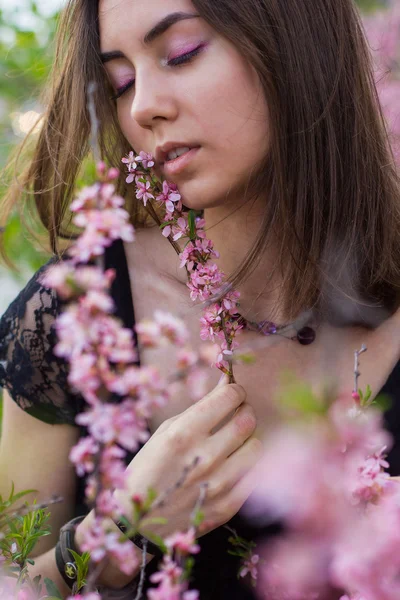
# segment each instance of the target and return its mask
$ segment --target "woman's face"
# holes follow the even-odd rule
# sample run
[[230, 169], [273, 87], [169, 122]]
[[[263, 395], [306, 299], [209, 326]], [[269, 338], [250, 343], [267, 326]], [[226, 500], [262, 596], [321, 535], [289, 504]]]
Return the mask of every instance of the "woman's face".
[[[117, 101], [118, 118], [124, 135], [136, 152], [143, 150], [156, 156], [156, 148], [171, 142], [178, 142], [178, 146], [199, 147], [182, 170], [173, 174], [163, 171], [160, 163], [156, 165], [158, 174], [177, 184], [186, 207], [198, 209], [210, 208], [228, 203], [231, 208], [242, 202], [249, 177], [260, 159], [266, 154], [269, 146], [268, 111], [263, 91], [256, 72], [242, 57], [233, 45], [214, 30], [200, 16], [177, 21], [148, 44], [144, 44], [144, 36], [167, 15], [178, 12], [196, 15], [196, 10], [190, 0], [99, 0], [101, 54], [117, 51], [117, 57], [105, 62], [105, 68], [116, 94], [122, 92]], [[177, 65], [172, 61], [193, 52], [190, 61]]]

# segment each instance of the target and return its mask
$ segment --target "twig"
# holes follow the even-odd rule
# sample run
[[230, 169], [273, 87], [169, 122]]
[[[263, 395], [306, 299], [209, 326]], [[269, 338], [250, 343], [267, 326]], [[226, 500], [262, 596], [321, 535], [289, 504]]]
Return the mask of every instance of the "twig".
[[[88, 83], [87, 100], [87, 107], [89, 115], [91, 130], [90, 143], [96, 166], [101, 162], [101, 154], [98, 139], [98, 135], [100, 124], [97, 117], [95, 99], [95, 93], [98, 87], [96, 82], [92, 81]], [[104, 255], [100, 255], [95, 258], [95, 265], [104, 271], [105, 267], [105, 262]], [[99, 205], [97, 208], [102, 209]]]
[[98, 87], [96, 82], [92, 81], [88, 83], [87, 99], [87, 106], [89, 114], [90, 124], [91, 128], [90, 143], [96, 164], [101, 161], [100, 151], [98, 141], [99, 122], [97, 117], [96, 108], [94, 97]]
[[355, 350], [354, 355], [354, 388], [353, 392], [357, 393], [358, 389], [358, 380], [361, 373], [360, 374], [359, 367], [359, 356], [363, 353], [367, 351], [367, 347], [363, 343], [360, 350]]
[[202, 482], [200, 485], [200, 492], [199, 497], [193, 510], [190, 518], [191, 522], [193, 522], [195, 518], [197, 513], [201, 508], [204, 503], [206, 497], [207, 491], [209, 484], [208, 482]]
[[50, 500], [44, 501], [36, 505], [22, 506], [18, 508], [13, 510], [10, 514], [8, 511], [4, 511], [0, 516], [0, 523], [6, 516], [12, 518], [19, 516], [23, 516], [37, 510], [48, 508], [50, 505], [64, 501], [64, 497], [54, 495]]
[[[196, 457], [191, 465], [186, 465], [181, 476], [175, 484], [169, 488], [153, 503], [148, 512], [147, 515], [156, 508], [160, 508], [164, 505], [168, 495], [178, 488], [182, 486], [189, 473], [199, 462], [199, 457]], [[142, 561], [140, 573], [140, 578], [137, 593], [134, 600], [141, 600], [145, 576], [147, 545], [147, 540], [145, 537], [143, 540]], [[199, 497], [193, 510], [190, 519], [193, 523], [193, 521], [197, 512], [201, 507], [205, 499], [208, 486], [208, 482], [203, 482], [200, 486], [200, 492]]]
[[134, 600], [141, 600], [145, 578], [146, 558], [147, 550], [147, 546], [148, 542], [146, 538], [143, 539], [142, 560], [140, 574], [140, 579], [139, 581], [137, 593]]
[[107, 566], [109, 562], [109, 558], [106, 556], [100, 561], [87, 577], [87, 581], [85, 587], [85, 593], [93, 591], [94, 584], [95, 584], [98, 578], [102, 573]]
[[222, 317], [221, 321], [221, 325], [228, 348], [227, 348], [230, 353], [230, 354], [227, 355], [226, 359], [228, 363], [228, 369], [229, 383], [235, 383], [235, 379], [233, 371], [233, 357], [231, 353], [231, 350], [232, 341], [229, 337], [226, 330], [226, 325], [224, 320]]
[[[156, 211], [153, 206], [150, 200], [148, 200], [146, 206], [147, 210], [150, 215], [154, 220], [159, 227], [161, 226], [161, 222], [158, 216]], [[177, 242], [173, 240], [172, 235], [171, 233], [167, 238], [170, 243], [178, 255], [182, 252], [182, 250]]]

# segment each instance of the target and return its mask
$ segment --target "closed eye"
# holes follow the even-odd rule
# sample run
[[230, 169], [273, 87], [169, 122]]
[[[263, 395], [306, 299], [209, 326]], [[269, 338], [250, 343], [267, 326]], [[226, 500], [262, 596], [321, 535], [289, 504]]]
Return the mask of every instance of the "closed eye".
[[[192, 59], [200, 53], [204, 47], [204, 45], [197, 46], [197, 48], [190, 52], [172, 59], [168, 62], [168, 66], [178, 66], [189, 63]], [[117, 93], [109, 98], [112, 100], [116, 100], [119, 98], [135, 84], [135, 80], [133, 79], [119, 88], [117, 88]]]

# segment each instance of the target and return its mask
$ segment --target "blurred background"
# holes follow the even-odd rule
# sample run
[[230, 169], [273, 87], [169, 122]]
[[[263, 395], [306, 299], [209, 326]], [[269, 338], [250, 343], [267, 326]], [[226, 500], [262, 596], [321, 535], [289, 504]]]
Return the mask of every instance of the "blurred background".
[[[53, 42], [58, 12], [66, 0], [0, 0], [0, 121], [0, 170], [5, 164], [11, 148], [24, 137], [43, 110], [37, 98], [52, 62], [54, 48]], [[398, 112], [398, 93], [400, 89], [399, 49], [400, 25], [400, 0], [358, 0], [376, 63], [381, 98], [393, 138], [394, 148], [400, 133], [400, 126], [397, 122]], [[21, 270], [17, 274], [0, 265], [0, 316], [35, 270], [48, 260], [48, 256], [33, 244], [21, 229], [19, 217], [16, 213], [9, 223], [4, 234], [8, 253]], [[3, 178], [0, 182], [0, 194], [4, 191], [6, 183]], [[379, 75], [383, 68], [385, 76]]]

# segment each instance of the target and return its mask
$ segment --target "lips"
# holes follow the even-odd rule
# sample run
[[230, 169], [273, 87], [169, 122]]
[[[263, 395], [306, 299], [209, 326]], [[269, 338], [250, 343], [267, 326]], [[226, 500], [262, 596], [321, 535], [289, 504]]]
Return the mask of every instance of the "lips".
[[198, 148], [199, 144], [195, 142], [190, 142], [172, 141], [157, 147], [154, 155], [157, 162], [162, 165], [168, 161], [168, 153], [173, 150], [175, 150], [179, 148], [183, 148], [188, 147], [190, 150], [194, 148]]
[[176, 158], [169, 161], [168, 160], [161, 165], [162, 171], [167, 175], [171, 176], [180, 174], [185, 168], [195, 160], [200, 150], [200, 147], [194, 147], [180, 156]]

